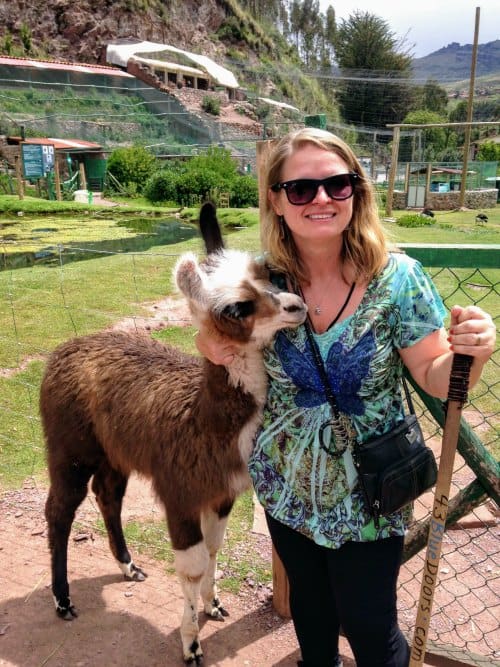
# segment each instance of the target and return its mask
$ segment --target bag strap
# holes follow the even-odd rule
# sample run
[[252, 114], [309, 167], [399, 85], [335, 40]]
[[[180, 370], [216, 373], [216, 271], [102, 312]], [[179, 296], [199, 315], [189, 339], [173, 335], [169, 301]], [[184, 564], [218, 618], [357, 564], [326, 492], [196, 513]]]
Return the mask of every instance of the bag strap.
[[402, 384], [409, 410], [411, 414], [415, 414], [415, 411], [410, 389], [408, 385], [408, 382], [403, 373], [403, 375], [401, 379]]
[[314, 360], [322, 382], [326, 396], [331, 406], [334, 416], [338, 418], [339, 416], [339, 410], [335, 395], [331, 387], [321, 355], [316, 341], [314, 337], [309, 323], [306, 319], [304, 325], [307, 337], [312, 350]]

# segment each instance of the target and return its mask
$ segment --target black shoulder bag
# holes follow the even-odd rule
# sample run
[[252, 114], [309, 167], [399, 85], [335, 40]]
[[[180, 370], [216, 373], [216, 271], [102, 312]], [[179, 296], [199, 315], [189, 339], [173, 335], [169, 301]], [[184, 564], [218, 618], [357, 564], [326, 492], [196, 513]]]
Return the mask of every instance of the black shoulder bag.
[[[352, 443], [354, 463], [358, 473], [360, 487], [366, 504], [378, 528], [380, 516], [390, 515], [414, 500], [435, 484], [437, 477], [437, 466], [433, 452], [426, 444], [415, 414], [413, 403], [408, 386], [403, 377], [403, 385], [410, 412], [399, 425], [384, 435], [362, 442], [354, 437], [350, 438], [346, 430], [316, 342], [313, 336], [308, 321], [305, 326], [308, 339], [312, 348], [314, 359], [333, 413], [333, 420], [322, 425], [319, 436], [321, 448], [334, 456], [340, 456], [345, 450], [350, 439]], [[335, 449], [325, 442], [325, 433], [329, 426], [333, 432], [336, 445]]]

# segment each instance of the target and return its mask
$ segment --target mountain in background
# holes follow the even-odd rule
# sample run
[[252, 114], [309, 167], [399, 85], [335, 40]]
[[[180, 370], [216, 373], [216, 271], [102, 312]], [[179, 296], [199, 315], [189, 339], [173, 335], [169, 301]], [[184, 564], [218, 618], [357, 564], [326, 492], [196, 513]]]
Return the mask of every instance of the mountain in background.
[[[448, 82], [458, 82], [470, 78], [473, 48], [472, 44], [461, 45], [455, 41], [427, 56], [413, 60], [414, 77], [419, 80], [425, 81], [429, 79], [437, 80], [443, 83]], [[500, 39], [491, 42], [478, 45], [476, 69], [476, 77], [490, 76], [494, 74], [500, 75]]]

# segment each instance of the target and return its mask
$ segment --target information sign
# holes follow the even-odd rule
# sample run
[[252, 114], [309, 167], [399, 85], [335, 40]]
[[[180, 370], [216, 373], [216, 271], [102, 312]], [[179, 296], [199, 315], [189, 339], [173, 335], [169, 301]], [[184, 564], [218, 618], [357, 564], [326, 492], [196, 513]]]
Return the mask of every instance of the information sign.
[[41, 178], [54, 169], [54, 161], [55, 157], [53, 145], [25, 143], [21, 143], [21, 147], [24, 178]]

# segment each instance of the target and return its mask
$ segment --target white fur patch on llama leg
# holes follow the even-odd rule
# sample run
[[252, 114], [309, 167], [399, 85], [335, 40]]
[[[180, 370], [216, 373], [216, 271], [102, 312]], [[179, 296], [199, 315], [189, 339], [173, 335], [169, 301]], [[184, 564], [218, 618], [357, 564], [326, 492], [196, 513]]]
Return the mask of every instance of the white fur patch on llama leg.
[[188, 662], [193, 661], [198, 662], [203, 654], [199, 639], [198, 613], [197, 608], [201, 585], [201, 581], [208, 565], [209, 557], [205, 544], [201, 542], [194, 546], [182, 551], [178, 550], [174, 551], [175, 558], [174, 562], [176, 571], [179, 578], [184, 598], [184, 607], [180, 630], [184, 660]]
[[221, 620], [229, 614], [220, 603], [216, 582], [217, 554], [222, 545], [228, 520], [227, 516], [222, 518], [215, 512], [208, 510], [203, 512], [201, 525], [205, 541], [209, 554], [209, 562], [201, 582], [201, 591], [200, 591], [205, 613], [216, 619]]

